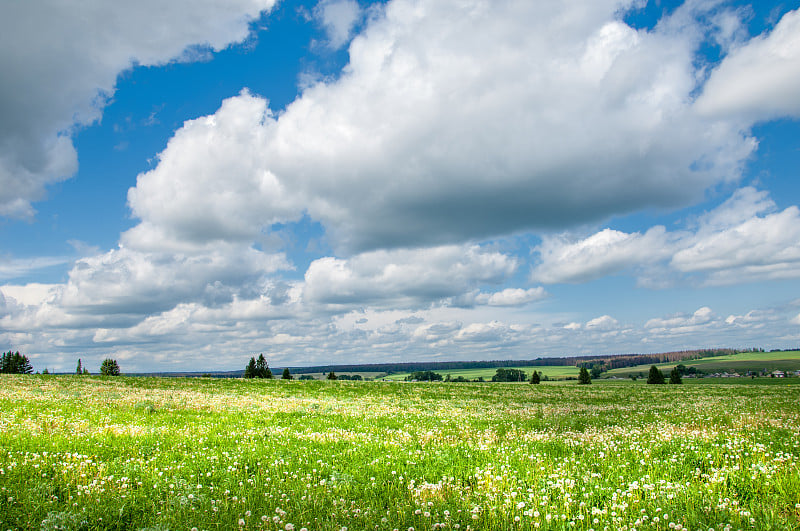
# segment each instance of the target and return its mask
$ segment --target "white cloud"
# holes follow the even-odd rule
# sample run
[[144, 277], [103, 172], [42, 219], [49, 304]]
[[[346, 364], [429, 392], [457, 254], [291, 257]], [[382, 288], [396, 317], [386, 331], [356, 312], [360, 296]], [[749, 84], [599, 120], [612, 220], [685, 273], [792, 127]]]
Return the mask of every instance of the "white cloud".
[[531, 277], [534, 281], [547, 283], [570, 282], [583, 282], [609, 275], [645, 264], [653, 263], [670, 256], [671, 238], [662, 226], [657, 226], [643, 234], [637, 233], [630, 234], [610, 229], [605, 229], [582, 240], [571, 241], [565, 236], [544, 236], [542, 244], [535, 249], [540, 255], [540, 263], [533, 269]]
[[490, 306], [521, 306], [534, 301], [540, 300], [547, 297], [547, 292], [541, 287], [527, 289], [517, 288], [508, 288], [499, 292], [489, 294], [485, 293], [480, 294], [477, 299], [479, 304], [486, 304]]
[[305, 275], [304, 297], [307, 302], [336, 305], [421, 305], [426, 306], [438, 300], [460, 295], [481, 284], [502, 282], [517, 269], [517, 261], [501, 253], [484, 251], [476, 246], [446, 246], [426, 249], [382, 251], [375, 251], [358, 255], [348, 259], [325, 257], [312, 262]]
[[113, 95], [118, 74], [134, 65], [158, 65], [174, 60], [193, 59], [192, 45], [217, 51], [248, 37], [250, 21], [272, 6], [274, 0], [237, 0], [221, 3], [212, 0], [159, 2], [150, 0], [125, 3], [90, 1], [72, 4], [49, 0], [33, 2], [3, 2], [0, 6], [0, 71], [4, 72], [0, 86], [0, 205], [0, 216], [27, 217], [33, 214], [31, 202], [42, 198], [46, 185], [71, 177], [77, 169], [77, 154], [70, 138], [75, 129], [99, 121], [104, 106]]
[[128, 191], [128, 201], [133, 213], [143, 221], [121, 237], [124, 245], [139, 249], [180, 252], [222, 241], [253, 242], [264, 227], [276, 222], [298, 219], [302, 214], [302, 204], [292, 198], [286, 188], [266, 167], [267, 155], [261, 151], [268, 135], [272, 118], [265, 100], [252, 96], [245, 91], [238, 97], [226, 100], [215, 115], [188, 121], [178, 131], [161, 154], [157, 168], [138, 176], [137, 185]]
[[611, 330], [617, 328], [618, 324], [619, 324], [617, 320], [612, 317], [608, 315], [605, 315], [592, 319], [585, 324], [585, 328], [591, 330]]
[[181, 303], [197, 302], [211, 309], [227, 304], [239, 297], [247, 299], [269, 294], [264, 292], [264, 278], [268, 275], [289, 267], [283, 255], [268, 255], [254, 249], [227, 245], [212, 252], [190, 255], [139, 252], [122, 248], [76, 261], [66, 283], [49, 285], [33, 284], [22, 286], [3, 286], [2, 291], [21, 305], [21, 309], [4, 324], [4, 328], [20, 330], [41, 330], [48, 327], [70, 327], [81, 328], [108, 325], [134, 324], [148, 315], [171, 310]]
[[720, 216], [714, 215], [703, 221], [695, 237], [682, 249], [674, 254], [670, 264], [673, 268], [685, 273], [703, 272], [709, 275], [707, 282], [711, 284], [725, 284], [775, 278], [795, 278], [800, 276], [800, 210], [795, 206], [761, 216], [756, 214], [774, 209], [774, 205], [764, 194], [750, 188], [742, 190], [718, 209], [722, 213], [732, 212], [734, 216], [740, 214], [741, 218], [729, 220], [729, 224], [717, 223]]
[[[738, 178], [741, 165], [756, 144], [727, 122], [699, 116], [689, 102], [698, 80], [693, 62], [697, 32], [678, 24], [661, 24], [653, 32], [635, 31], [619, 21], [620, 3], [608, 0], [569, 6], [557, 1], [490, 4], [478, 1], [393, 0], [371, 18], [349, 46], [350, 61], [339, 78], [311, 85], [277, 117], [268, 112], [267, 102], [246, 93], [226, 101], [216, 114], [186, 123], [161, 155], [158, 167], [141, 176], [129, 195], [130, 207], [143, 222], [126, 236], [132, 240], [246, 238], [265, 231], [276, 221], [292, 221], [304, 214], [323, 224], [338, 253], [393, 247], [418, 247], [474, 240], [528, 229], [561, 228], [651, 206], [676, 206], [698, 198], [709, 185]], [[227, 191], [216, 207], [197, 191], [224, 186]], [[220, 141], [220, 148], [206, 149], [208, 140]]]
[[327, 34], [329, 46], [334, 49], [339, 49], [350, 41], [353, 35], [353, 31], [360, 20], [362, 16], [362, 11], [357, 1], [353, 0], [321, 0], [314, 9], [314, 16], [324, 28]]
[[697, 106], [701, 113], [721, 116], [742, 115], [751, 120], [764, 120], [781, 116], [800, 116], [800, 9], [786, 13], [770, 33], [751, 39], [732, 51], [712, 73], [704, 88], [701, 96], [697, 101]]
[[699, 326], [705, 325], [711, 322], [715, 317], [713, 311], [708, 307], [702, 307], [694, 312], [691, 316], [677, 315], [666, 318], [654, 318], [649, 320], [644, 324], [645, 328], [650, 329], [655, 332], [662, 332], [666, 331], [675, 332], [682, 332], [688, 329], [694, 329]]
[[798, 325], [800, 325], [800, 314], [799, 314], [789, 321], [793, 324]]
[[69, 259], [62, 257], [35, 257], [24, 259], [0, 259], [0, 281], [12, 279], [30, 274], [31, 272], [59, 265], [63, 265], [69, 263]]
[[536, 250], [541, 259], [532, 272], [532, 280], [545, 283], [582, 282], [628, 270], [640, 275], [641, 283], [654, 287], [659, 285], [654, 279], [672, 274], [683, 275], [699, 275], [704, 284], [715, 285], [800, 277], [800, 210], [795, 205], [775, 213], [775, 205], [766, 192], [747, 187], [736, 191], [732, 197], [697, 220], [692, 230], [669, 232], [659, 225], [642, 234], [605, 229], [581, 240], [571, 241], [565, 236], [547, 236]]

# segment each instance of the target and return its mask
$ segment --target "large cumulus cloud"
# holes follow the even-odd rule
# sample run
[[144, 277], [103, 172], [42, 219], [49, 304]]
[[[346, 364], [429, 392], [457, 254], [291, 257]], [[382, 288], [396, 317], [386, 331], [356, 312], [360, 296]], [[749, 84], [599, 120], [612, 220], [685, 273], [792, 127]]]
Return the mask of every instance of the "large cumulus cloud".
[[[168, 234], [179, 240], [245, 235], [268, 229], [271, 223], [294, 220], [305, 214], [322, 223], [339, 252], [453, 243], [532, 229], [561, 228], [651, 206], [677, 206], [698, 198], [708, 186], [738, 178], [741, 164], [756, 144], [733, 123], [699, 114], [691, 101], [699, 83], [694, 57], [700, 42], [696, 29], [685, 22], [693, 7], [684, 7], [650, 31], [633, 29], [620, 21], [620, 2], [610, 0], [568, 5], [558, 1], [485, 3], [438, 0], [395, 0], [371, 16], [364, 31], [349, 44], [350, 62], [338, 78], [313, 84], [278, 116], [270, 112], [267, 101], [246, 92], [225, 102], [216, 114], [186, 123], [165, 149], [156, 168], [141, 175], [129, 195], [130, 207], [143, 223], [128, 236], [146, 240], [153, 234]], [[201, 190], [223, 188], [204, 200]]]
[[33, 215], [31, 203], [43, 196], [46, 185], [70, 177], [77, 169], [78, 158], [70, 136], [75, 128], [99, 120], [104, 106], [113, 95], [116, 78], [120, 72], [134, 65], [157, 65], [173, 60], [191, 60], [204, 50], [218, 50], [246, 38], [249, 32], [249, 22], [273, 5], [274, 0], [234, 0], [222, 3], [211, 0], [158, 2], [149, 0], [133, 2], [109, 2], [90, 0], [74, 4], [51, 0], [32, 2], [3, 2], [0, 6], [0, 117], [0, 216], [24, 217]]

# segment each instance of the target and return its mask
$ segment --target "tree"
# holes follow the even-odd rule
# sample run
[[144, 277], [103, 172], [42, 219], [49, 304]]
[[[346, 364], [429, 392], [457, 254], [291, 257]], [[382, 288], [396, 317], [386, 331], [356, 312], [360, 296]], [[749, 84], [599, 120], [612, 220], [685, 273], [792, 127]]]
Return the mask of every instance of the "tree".
[[293, 379], [293, 376], [292, 376], [288, 367], [284, 368], [282, 378], [282, 379], [286, 380], [290, 380]]
[[244, 379], [251, 379], [256, 377], [256, 361], [254, 357], [251, 357], [245, 369], [244, 374]]
[[578, 383], [582, 385], [592, 384], [591, 383], [591, 378], [589, 372], [586, 368], [587, 367], [582, 367], [580, 370], [578, 379]]
[[337, 377], [333, 371], [330, 371], [327, 376], [327, 379], [330, 380], [337, 380]]
[[271, 379], [273, 376], [271, 372], [262, 352], [259, 356], [255, 363], [255, 377], [260, 378], [267, 379]]
[[100, 374], [106, 376], [120, 376], [120, 369], [117, 361], [113, 359], [107, 358], [102, 363], [100, 369]]
[[531, 384], [539, 384], [540, 382], [540, 377], [539, 373], [535, 370], [534, 370], [529, 382]]
[[76, 374], [78, 375], [82, 375], [83, 373], [82, 363], [80, 358], [79, 358], [76, 370]]
[[674, 367], [676, 368], [673, 368], [670, 374], [670, 379], [669, 383], [672, 384], [682, 384], [682, 382], [681, 371], [677, 368], [679, 367]]
[[13, 353], [10, 351], [3, 354], [1, 359], [0, 357], [0, 373], [11, 374], [33, 374], [33, 369], [28, 358], [18, 352]]
[[653, 364], [650, 369], [647, 381], [647, 384], [665, 384], [665, 378], [662, 372]]

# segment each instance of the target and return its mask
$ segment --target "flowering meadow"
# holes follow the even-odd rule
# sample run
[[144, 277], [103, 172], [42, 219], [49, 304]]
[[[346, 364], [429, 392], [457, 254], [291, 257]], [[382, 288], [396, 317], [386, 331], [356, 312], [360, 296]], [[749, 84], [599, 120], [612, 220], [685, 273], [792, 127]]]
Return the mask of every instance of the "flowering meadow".
[[788, 381], [773, 385], [743, 383], [649, 386], [640, 382], [548, 383], [540, 385], [289, 381], [2, 375], [0, 379], [0, 529], [296, 530], [510, 530], [514, 529], [661, 530], [800, 529], [800, 385]]

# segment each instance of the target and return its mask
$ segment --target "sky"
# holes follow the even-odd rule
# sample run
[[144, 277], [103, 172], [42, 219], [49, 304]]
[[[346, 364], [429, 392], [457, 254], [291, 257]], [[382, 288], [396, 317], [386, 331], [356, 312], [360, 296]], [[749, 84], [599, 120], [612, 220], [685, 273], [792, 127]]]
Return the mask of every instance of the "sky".
[[0, 3], [0, 346], [27, 354], [36, 370], [73, 371], [78, 359], [95, 372], [104, 358], [117, 359], [123, 372], [235, 370], [251, 357], [263, 352], [272, 366], [495, 359], [661, 352], [701, 348], [798, 348], [800, 339], [800, 1], [484, 0], [192, 0], [121, 2], [44, 0]]

